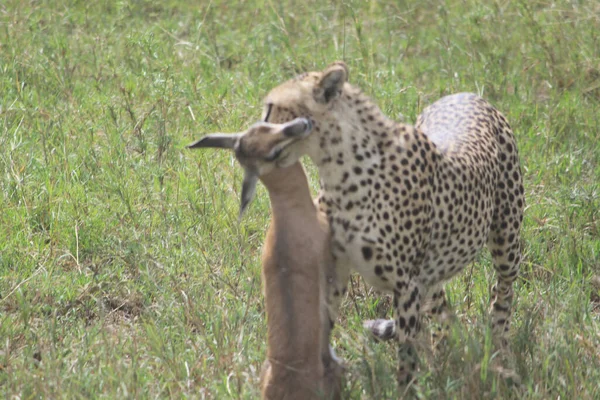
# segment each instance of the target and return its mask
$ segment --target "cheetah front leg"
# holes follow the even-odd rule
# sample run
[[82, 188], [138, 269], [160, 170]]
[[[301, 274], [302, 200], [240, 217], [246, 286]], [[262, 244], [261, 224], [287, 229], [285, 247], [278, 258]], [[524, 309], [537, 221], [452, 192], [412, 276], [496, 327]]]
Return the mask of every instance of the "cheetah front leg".
[[[342, 253], [342, 257], [336, 256], [336, 247], [332, 239], [330, 257], [322, 273], [322, 283], [321, 294], [325, 301], [321, 301], [321, 319], [323, 326], [321, 343], [326, 345], [322, 346], [321, 355], [325, 368], [337, 371], [343, 370], [342, 360], [338, 358], [330, 344], [331, 331], [332, 331], [339, 314], [339, 310], [343, 296], [347, 293], [347, 289], [350, 272], [350, 265]], [[322, 194], [313, 200], [315, 205], [329, 220], [331, 216], [326, 203], [323, 198]], [[333, 238], [333, 229], [330, 234]]]
[[[452, 311], [448, 308], [444, 286], [444, 283], [440, 283], [429, 289], [423, 304], [422, 310], [430, 323], [431, 333], [431, 340], [435, 348], [446, 337], [449, 330], [449, 321], [454, 315]], [[375, 320], [367, 320], [363, 322], [363, 327], [367, 330], [378, 340], [386, 341], [396, 337], [396, 327], [394, 319], [379, 319]]]
[[337, 260], [326, 268], [325, 275], [325, 311], [327, 322], [323, 331], [323, 343], [329, 344], [323, 348], [322, 359], [326, 368], [330, 366], [335, 369], [341, 368], [342, 362], [336, 355], [333, 349], [330, 345], [331, 332], [339, 315], [339, 311], [343, 297], [347, 293], [347, 289], [350, 271], [347, 263]]
[[433, 347], [437, 347], [444, 342], [449, 332], [449, 323], [454, 314], [449, 308], [447, 302], [447, 298], [445, 290], [445, 283], [438, 283], [429, 290], [427, 294], [427, 299], [424, 303], [423, 310], [427, 316], [430, 327], [431, 342]]
[[422, 303], [422, 297], [423, 287], [414, 280], [409, 280], [402, 290], [395, 290], [393, 302], [395, 311], [396, 331], [396, 337], [398, 341], [398, 367], [397, 376], [400, 386], [404, 387], [410, 384], [413, 380], [417, 368], [418, 358], [415, 346], [415, 342], [421, 327], [421, 318], [420, 311]]

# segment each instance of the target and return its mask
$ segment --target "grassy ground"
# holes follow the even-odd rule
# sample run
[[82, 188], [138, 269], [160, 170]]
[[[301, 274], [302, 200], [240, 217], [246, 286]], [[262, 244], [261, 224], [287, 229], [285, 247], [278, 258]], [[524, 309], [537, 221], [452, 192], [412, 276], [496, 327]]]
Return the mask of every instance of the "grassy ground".
[[[241, 172], [229, 155], [217, 151], [187, 152], [183, 146], [207, 131], [237, 131], [260, 118], [262, 96], [275, 85], [300, 71], [319, 69], [339, 58], [350, 64], [350, 80], [372, 95], [389, 115], [413, 121], [423, 107], [443, 95], [459, 91], [479, 92], [507, 115], [516, 132], [524, 170], [528, 206], [524, 226], [525, 263], [517, 287], [515, 319], [510, 344], [513, 353], [502, 359], [492, 351], [487, 327], [488, 290], [493, 274], [487, 253], [448, 286], [451, 300], [460, 318], [446, 348], [423, 354], [419, 394], [424, 398], [457, 398], [600, 399], [600, 1], [474, 0], [361, 2], [275, 1], [135, 1], [107, 2], [8, 0], [0, 3], [0, 392], [4, 398], [256, 398], [258, 376], [265, 349], [265, 318], [261, 294], [259, 252], [268, 218], [268, 200], [263, 187], [241, 223], [236, 222]], [[396, 398], [394, 346], [370, 342], [361, 329], [362, 319], [386, 315], [389, 305], [355, 277], [334, 340], [339, 354], [348, 361], [347, 398]], [[312, 187], [318, 187], [314, 169], [310, 167]]]

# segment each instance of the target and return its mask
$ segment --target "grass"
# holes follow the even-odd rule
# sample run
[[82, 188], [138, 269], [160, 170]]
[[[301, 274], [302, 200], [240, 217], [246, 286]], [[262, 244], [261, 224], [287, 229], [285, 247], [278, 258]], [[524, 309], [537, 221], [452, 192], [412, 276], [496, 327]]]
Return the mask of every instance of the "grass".
[[[0, 389], [4, 398], [256, 398], [258, 377], [265, 350], [265, 318], [260, 285], [260, 248], [268, 221], [269, 204], [263, 187], [241, 223], [236, 220], [241, 172], [227, 153], [207, 151], [191, 153], [183, 147], [207, 131], [237, 131], [260, 118], [262, 97], [275, 85], [301, 71], [319, 69], [340, 58], [349, 64], [351, 81], [373, 96], [388, 115], [413, 121], [425, 105], [448, 93], [471, 90], [485, 96], [506, 114], [516, 132], [525, 176], [527, 207], [523, 235], [525, 258], [516, 290], [516, 309], [508, 357], [494, 353], [490, 343], [487, 311], [492, 270], [487, 253], [449, 285], [449, 295], [459, 318], [446, 348], [423, 353], [419, 392], [420, 398], [600, 399], [600, 88], [600, 1], [463, 0], [386, 2], [248, 1], [242, 2], [138, 1], [106, 2], [6, 0], [0, 6]], [[361, 330], [362, 319], [387, 315], [389, 303], [354, 277], [333, 342], [348, 365], [346, 398], [398, 398], [394, 377], [395, 353], [393, 345], [372, 343]], [[313, 167], [309, 166], [313, 188], [319, 184]]]

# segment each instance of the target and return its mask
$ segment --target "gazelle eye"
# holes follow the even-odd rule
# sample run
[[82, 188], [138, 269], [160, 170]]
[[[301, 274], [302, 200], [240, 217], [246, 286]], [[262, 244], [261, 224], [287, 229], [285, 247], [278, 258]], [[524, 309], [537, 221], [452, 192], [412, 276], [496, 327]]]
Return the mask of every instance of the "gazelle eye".
[[267, 103], [267, 108], [264, 119], [263, 120], [264, 122], [268, 122], [273, 105], [274, 104], [270, 103], [268, 105]]

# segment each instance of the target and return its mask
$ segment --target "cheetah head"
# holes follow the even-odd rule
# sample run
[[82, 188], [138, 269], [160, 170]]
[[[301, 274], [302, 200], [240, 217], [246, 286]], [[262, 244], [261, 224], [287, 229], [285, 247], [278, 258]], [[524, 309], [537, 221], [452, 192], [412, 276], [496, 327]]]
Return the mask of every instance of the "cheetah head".
[[215, 148], [232, 149], [235, 153], [235, 157], [242, 166], [245, 172], [243, 181], [240, 210], [240, 218], [254, 196], [256, 185], [259, 178], [278, 167], [292, 165], [280, 159], [285, 149], [296, 142], [307, 137], [312, 132], [312, 123], [307, 118], [296, 118], [291, 121], [280, 124], [265, 122], [258, 122], [245, 131], [233, 134], [214, 133], [205, 136], [199, 140], [187, 146], [187, 148], [204, 148], [208, 147]]
[[[275, 123], [284, 123], [299, 117], [303, 117], [312, 121], [316, 131], [325, 130], [332, 125], [340, 125], [338, 121], [348, 121], [353, 115], [345, 109], [344, 103], [340, 100], [342, 93], [350, 91], [350, 87], [348, 83], [348, 68], [344, 62], [335, 62], [322, 71], [304, 73], [272, 89], [264, 100], [263, 120]], [[319, 139], [317, 133], [309, 136], [304, 140], [299, 141], [283, 150], [278, 165], [283, 166], [290, 165], [297, 161], [304, 155], [313, 153], [319, 145]]]

